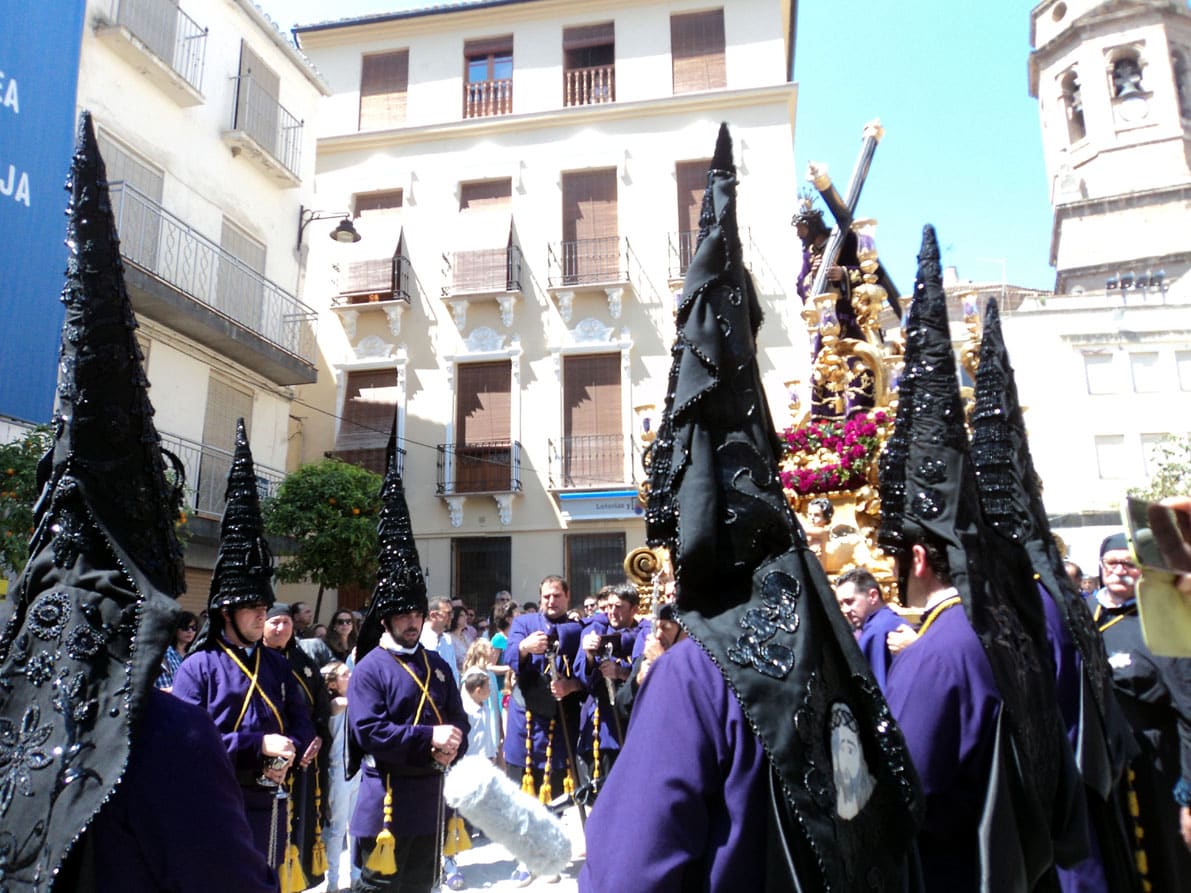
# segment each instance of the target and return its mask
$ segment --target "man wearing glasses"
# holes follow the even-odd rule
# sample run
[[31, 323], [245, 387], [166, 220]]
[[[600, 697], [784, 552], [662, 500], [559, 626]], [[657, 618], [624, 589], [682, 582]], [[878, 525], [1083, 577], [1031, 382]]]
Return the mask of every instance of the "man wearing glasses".
[[1136, 794], [1136, 811], [1123, 804], [1125, 827], [1132, 828], [1138, 851], [1137, 863], [1149, 890], [1178, 890], [1191, 874], [1191, 667], [1191, 659], [1155, 656], [1145, 643], [1138, 614], [1136, 586], [1141, 575], [1122, 533], [1105, 538], [1100, 548], [1100, 586], [1088, 603], [1105, 645], [1116, 695], [1132, 728], [1140, 753], [1130, 766], [1131, 788]]

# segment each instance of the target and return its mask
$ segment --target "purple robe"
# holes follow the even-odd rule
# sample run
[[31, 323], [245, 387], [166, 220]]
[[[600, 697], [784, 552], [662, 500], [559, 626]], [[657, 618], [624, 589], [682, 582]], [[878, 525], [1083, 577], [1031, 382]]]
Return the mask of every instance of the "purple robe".
[[886, 635], [904, 623], [901, 617], [885, 604], [880, 609], [866, 617], [862, 625], [858, 642], [860, 648], [871, 668], [878, 684], [884, 691], [893, 656], [886, 643]]
[[84, 864], [89, 864], [96, 890], [117, 890], [133, 893], [167, 890], [179, 893], [205, 893], [216, 890], [232, 893], [276, 893], [278, 880], [252, 842], [241, 793], [224, 746], [209, 717], [197, 708], [156, 690], [150, 694], [134, 738], [127, 767], [121, 782], [78, 844]]
[[[519, 698], [529, 686], [549, 687], [545, 675], [546, 655], [528, 655], [522, 660], [519, 651], [520, 644], [527, 636], [538, 631], [557, 633], [559, 644], [559, 671], [563, 677], [575, 677], [575, 664], [584, 630], [582, 624], [567, 620], [555, 624], [539, 611], [514, 618], [508, 633], [509, 641], [505, 650], [503, 663], [511, 667], [517, 675], [519, 689], [509, 701], [504, 749], [505, 761], [511, 766], [523, 767], [527, 765], [526, 742], [527, 731], [526, 706]], [[539, 769], [545, 769], [547, 745], [551, 747], [551, 769], [564, 770], [567, 764], [567, 745], [562, 736], [563, 724], [555, 721], [552, 741], [550, 733], [551, 720], [538, 714], [532, 715], [532, 765]], [[573, 745], [576, 741], [585, 692], [579, 692], [568, 696], [560, 702], [566, 721], [566, 730]]]
[[[609, 658], [604, 655], [596, 655], [593, 660], [581, 647], [576, 657], [575, 674], [585, 685], [589, 696], [583, 703], [580, 720], [579, 743], [579, 752], [588, 756], [592, 755], [596, 707], [599, 707], [599, 743], [601, 752], [618, 751], [621, 745], [618, 721], [614, 716], [615, 708], [612, 700], [609, 696], [606, 680], [599, 668], [605, 660], [611, 659], [627, 671], [631, 665], [631, 657], [640, 634], [640, 625], [618, 630], [613, 628], [605, 621], [591, 624], [583, 633], [584, 637], [593, 632], [602, 636], [620, 633], [620, 644], [615, 653], [622, 656]], [[614, 682], [614, 690], [618, 690], [626, 682]]]
[[[372, 648], [357, 665], [349, 682], [347, 731], [366, 756], [355, 811], [350, 821], [350, 831], [353, 837], [375, 837], [383, 828], [383, 806], [388, 780], [394, 805], [389, 831], [399, 838], [438, 834], [443, 772], [431, 754], [433, 726], [441, 724], [457, 726], [463, 734], [458, 756], [465, 755], [470, 727], [450, 666], [437, 654], [419, 645], [412, 655], [395, 654], [382, 647]], [[424, 702], [421, 685], [425, 685], [434, 707]]]
[[[258, 645], [250, 656], [243, 649], [228, 646], [249, 671], [258, 673], [258, 689], [249, 697], [250, 677], [220, 648], [197, 651], [187, 656], [175, 675], [173, 695], [200, 708], [210, 716], [219, 732], [241, 786], [249, 822], [259, 850], [267, 855], [270, 848], [270, 826], [273, 826], [275, 865], [284, 855], [284, 828], [287, 810], [284, 801], [274, 810], [274, 790], [256, 783], [265, 765], [261, 749], [265, 734], [284, 734], [292, 740], [299, 759], [315, 735], [310, 711], [305, 695], [294, 678], [287, 658], [280, 652]], [[261, 693], [266, 695], [273, 706], [269, 707]], [[279, 813], [273, 825], [273, 811]], [[247, 698], [247, 708], [239, 718]]]
[[920, 638], [896, 656], [887, 679], [885, 693], [892, 712], [900, 727], [923, 786], [925, 802], [924, 822], [918, 840], [926, 890], [956, 893], [980, 890], [979, 827], [994, 754], [996, 723], [1002, 702], [984, 649], [969, 623], [962, 605], [945, 608]]
[[766, 816], [770, 807], [767, 763], [761, 744], [750, 729], [739, 703], [715, 665], [697, 643], [688, 638], [678, 642], [653, 664], [639, 692], [622, 752], [591, 812], [586, 827], [587, 856], [578, 881], [581, 891], [628, 891], [761, 890], [765, 888]]

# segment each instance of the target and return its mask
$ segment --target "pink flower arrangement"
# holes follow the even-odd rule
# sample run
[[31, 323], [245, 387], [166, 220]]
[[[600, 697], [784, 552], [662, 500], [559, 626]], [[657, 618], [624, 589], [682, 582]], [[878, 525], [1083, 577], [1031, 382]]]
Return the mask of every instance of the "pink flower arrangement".
[[814, 467], [800, 467], [780, 473], [784, 488], [803, 495], [858, 489], [866, 483], [870, 466], [880, 447], [879, 427], [887, 423], [888, 417], [884, 411], [857, 413], [845, 420], [829, 419], [812, 419], [804, 427], [785, 430], [783, 437], [791, 453], [812, 457], [824, 450], [830, 457], [825, 461], [819, 458]]

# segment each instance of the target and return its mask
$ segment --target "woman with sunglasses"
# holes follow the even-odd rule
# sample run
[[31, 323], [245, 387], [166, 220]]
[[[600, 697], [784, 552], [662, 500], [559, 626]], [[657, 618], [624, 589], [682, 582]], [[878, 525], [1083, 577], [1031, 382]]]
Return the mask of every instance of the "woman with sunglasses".
[[198, 629], [196, 614], [184, 610], [180, 615], [174, 630], [170, 644], [162, 658], [161, 671], [155, 683], [156, 688], [169, 692], [172, 688], [175, 673], [196, 637]]
[[324, 640], [336, 660], [346, 662], [354, 647], [356, 638], [354, 630], [352, 613], [348, 610], [342, 609], [336, 612], [332, 619], [331, 626]]

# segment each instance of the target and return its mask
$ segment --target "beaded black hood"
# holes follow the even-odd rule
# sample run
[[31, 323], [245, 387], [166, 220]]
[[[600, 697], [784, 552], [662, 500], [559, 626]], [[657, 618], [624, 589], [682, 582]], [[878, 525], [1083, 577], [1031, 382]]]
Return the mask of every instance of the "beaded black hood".
[[220, 611], [257, 604], [269, 607], [276, 602], [271, 580], [274, 572], [272, 552], [264, 533], [259, 494], [259, 485], [243, 418], [237, 420], [233, 458], [228, 474], [225, 496], [225, 507], [220, 526], [220, 542], [209, 595], [207, 624], [196, 641], [196, 649], [216, 648], [223, 626]]
[[937, 241], [933, 226], [924, 228], [912, 311], [906, 329], [906, 351], [895, 428], [881, 461], [882, 520], [879, 541], [886, 550], [902, 557], [913, 544], [930, 539], [945, 549], [952, 578], [972, 626], [990, 662], [1012, 737], [1018, 784], [1014, 791], [1014, 806], [1024, 852], [1022, 856], [1031, 885], [1058, 859], [1064, 859], [1082, 845], [1074, 812], [1083, 797], [1058, 707], [1044, 619], [1026, 550], [990, 531], [982, 516], [951, 337]]
[[67, 309], [62, 334], [53, 448], [37, 469], [42, 491], [35, 508], [36, 526], [30, 545], [30, 559], [18, 583], [0, 641], [0, 886], [8, 892], [48, 890], [70, 849], [121, 780], [138, 721], [158, 673], [178, 610], [175, 599], [184, 590], [181, 550], [173, 528], [181, 503], [181, 468], [175, 459], [172, 483], [153, 421], [133, 311], [127, 294], [105, 172], [89, 114], [83, 113], [71, 169], [68, 238], [70, 256], [62, 299]]
[[[727, 127], [720, 130], [701, 213], [698, 245], [685, 279], [664, 412], [658, 436], [650, 452], [650, 491], [646, 519], [649, 544], [667, 546], [674, 560], [680, 621], [720, 669], [763, 745], [773, 772], [774, 804], [769, 830], [781, 853], [769, 868], [772, 888], [852, 891], [873, 885], [889, 890], [900, 889], [921, 806], [921, 790], [900, 733], [788, 503], [777, 474], [779, 449], [757, 366], [755, 337], [762, 317], [754, 286], [743, 264], [736, 213], [736, 176]], [[867, 789], [854, 811], [841, 809], [832, 758], [832, 736], [845, 727], [859, 740]]]

